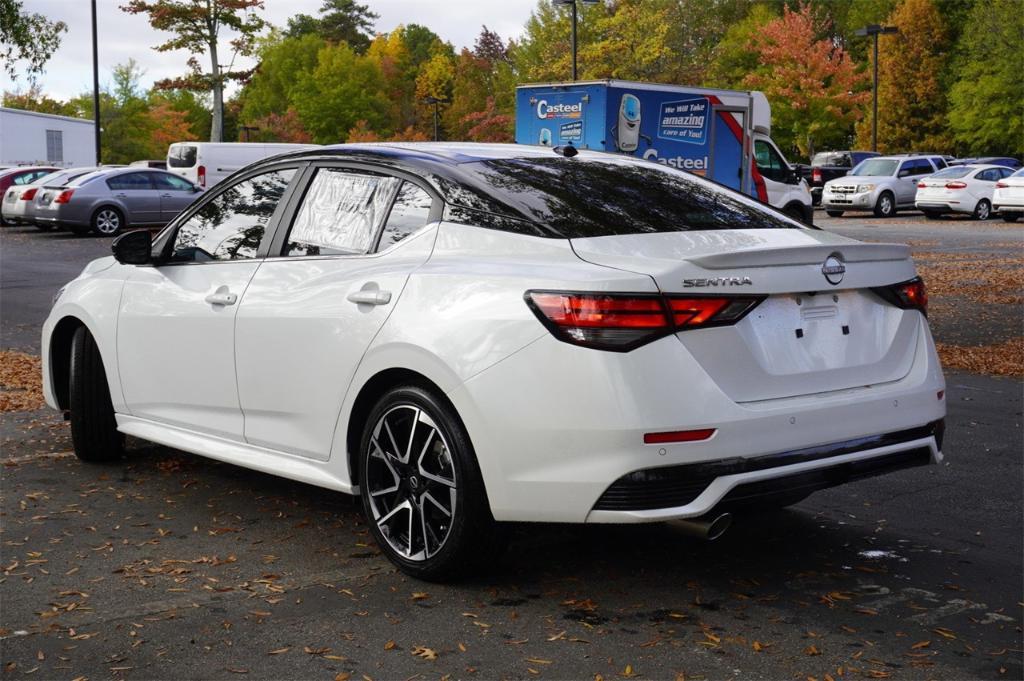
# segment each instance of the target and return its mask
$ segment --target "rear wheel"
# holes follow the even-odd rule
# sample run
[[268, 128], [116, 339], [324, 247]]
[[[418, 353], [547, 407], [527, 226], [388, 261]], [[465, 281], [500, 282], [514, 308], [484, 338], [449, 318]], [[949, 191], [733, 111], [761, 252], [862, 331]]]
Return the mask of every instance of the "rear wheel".
[[492, 558], [497, 548], [495, 526], [471, 443], [459, 418], [448, 404], [423, 387], [409, 385], [392, 389], [380, 399], [367, 420], [360, 446], [360, 488], [364, 510], [375, 538], [388, 558], [405, 573], [421, 579], [441, 581], [459, 577]]
[[896, 213], [896, 205], [894, 195], [890, 192], [886, 191], [881, 194], [878, 199], [874, 208], [874, 214], [876, 217], [885, 218], [893, 217]]
[[1002, 218], [1004, 222], [1011, 223], [1016, 222], [1021, 215], [1018, 213], [1002, 213]]
[[976, 206], [972, 214], [972, 218], [976, 220], [988, 220], [991, 216], [991, 203], [986, 199], [981, 199]]
[[118, 432], [106, 376], [101, 356], [94, 339], [84, 326], [77, 329], [72, 340], [69, 386], [70, 420], [73, 446], [76, 456], [81, 460], [89, 462], [104, 462], [118, 460], [124, 453], [124, 436]]
[[124, 225], [124, 219], [120, 212], [115, 208], [107, 206], [99, 209], [94, 213], [91, 222], [92, 231], [98, 235], [103, 236], [113, 236], [119, 233]]
[[826, 210], [826, 214], [830, 217], [834, 218], [841, 217], [844, 213], [844, 211], [836, 210]]

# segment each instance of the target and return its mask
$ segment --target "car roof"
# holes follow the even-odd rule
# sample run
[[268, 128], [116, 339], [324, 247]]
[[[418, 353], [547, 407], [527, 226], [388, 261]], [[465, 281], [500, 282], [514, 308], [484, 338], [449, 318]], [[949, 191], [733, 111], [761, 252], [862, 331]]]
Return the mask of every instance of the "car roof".
[[[547, 158], [558, 155], [552, 147], [491, 143], [421, 142], [385, 142], [330, 145], [298, 150], [272, 157], [268, 159], [333, 157], [349, 155], [354, 157], [375, 158], [383, 162], [393, 161], [410, 163], [425, 162], [433, 164], [452, 165], [484, 161], [523, 158]], [[577, 158], [604, 158], [609, 155], [605, 152], [597, 152], [579, 149]]]
[[0, 169], [0, 177], [26, 172], [32, 172], [42, 170], [54, 171], [62, 169], [54, 166], [44, 165], [38, 165], [34, 166], [17, 166], [8, 168]]

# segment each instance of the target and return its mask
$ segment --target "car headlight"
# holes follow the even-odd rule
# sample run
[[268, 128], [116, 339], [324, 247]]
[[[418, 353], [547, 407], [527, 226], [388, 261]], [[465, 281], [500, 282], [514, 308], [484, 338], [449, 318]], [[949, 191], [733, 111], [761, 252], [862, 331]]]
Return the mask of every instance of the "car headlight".
[[875, 184], [861, 184], [857, 186], [857, 192], [860, 193], [873, 191], [875, 188]]

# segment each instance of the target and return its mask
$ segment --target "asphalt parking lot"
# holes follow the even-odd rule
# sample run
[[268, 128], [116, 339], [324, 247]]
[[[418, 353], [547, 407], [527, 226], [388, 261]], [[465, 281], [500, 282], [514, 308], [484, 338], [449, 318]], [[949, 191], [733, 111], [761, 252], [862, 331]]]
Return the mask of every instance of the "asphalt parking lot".
[[[722, 539], [709, 545], [686, 538], [670, 525], [633, 527], [515, 526], [508, 552], [490, 573], [454, 587], [420, 583], [397, 573], [373, 545], [358, 505], [346, 496], [136, 441], [122, 465], [83, 465], [71, 455], [68, 431], [58, 415], [42, 410], [0, 412], [2, 527], [0, 535], [0, 667], [3, 678], [207, 678], [328, 679], [495, 678], [812, 679], [881, 678], [908, 679], [1021, 678], [1024, 552], [1021, 379], [949, 369], [946, 462], [818, 493], [788, 511], [741, 518]], [[932, 289], [932, 329], [955, 361], [995, 374], [998, 352], [974, 355], [972, 349], [1009, 347], [1022, 336], [1021, 271], [1024, 267], [1024, 226], [954, 219], [931, 222], [913, 213], [882, 221], [866, 215], [829, 219], [818, 213], [819, 226], [863, 240], [909, 242]], [[0, 234], [0, 349], [39, 354], [39, 328], [55, 290], [92, 258], [109, 253], [109, 241], [7, 227]]]

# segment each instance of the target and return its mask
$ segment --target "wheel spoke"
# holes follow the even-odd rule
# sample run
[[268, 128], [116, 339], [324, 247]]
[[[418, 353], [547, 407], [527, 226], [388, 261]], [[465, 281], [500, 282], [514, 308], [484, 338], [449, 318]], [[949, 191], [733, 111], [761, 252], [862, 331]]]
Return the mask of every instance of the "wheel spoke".
[[405, 454], [404, 462], [408, 463], [410, 460], [416, 431], [416, 427], [420, 417], [421, 411], [422, 410], [416, 409], [415, 414], [412, 420], [407, 446]]
[[[425, 442], [417, 461], [417, 468], [419, 473], [429, 480], [451, 487], [455, 487], [455, 479], [448, 479], [430, 472], [424, 468], [423, 463], [424, 458], [427, 454], [437, 432], [436, 428], [431, 428], [431, 431]], [[446, 456], [448, 456], [447, 448], [441, 440], [441, 445]]]
[[386, 431], [394, 449], [394, 454], [393, 455], [400, 463], [405, 463], [407, 459], [403, 460], [399, 455], [400, 449], [385, 416], [383, 423]]

